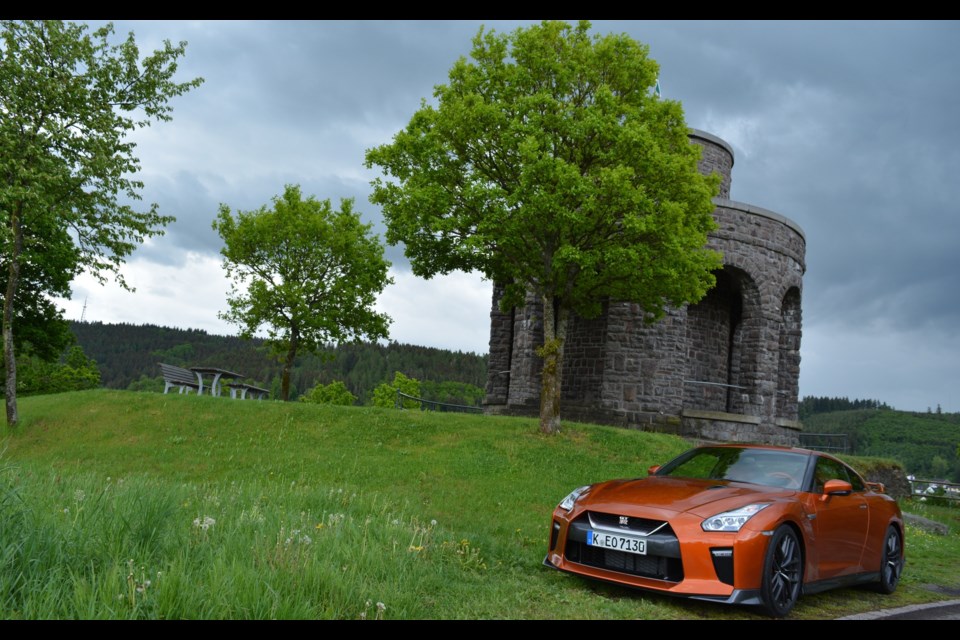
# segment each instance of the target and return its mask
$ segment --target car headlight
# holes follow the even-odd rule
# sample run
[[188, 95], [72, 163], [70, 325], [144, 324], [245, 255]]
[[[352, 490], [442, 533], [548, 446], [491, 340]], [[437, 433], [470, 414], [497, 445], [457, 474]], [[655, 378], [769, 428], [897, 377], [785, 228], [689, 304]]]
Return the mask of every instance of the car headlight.
[[572, 510], [576, 502], [580, 497], [584, 493], [589, 489], [589, 486], [581, 486], [570, 493], [558, 504], [568, 512]]
[[749, 505], [736, 509], [718, 514], [707, 519], [702, 522], [701, 526], [704, 531], [715, 532], [738, 532], [747, 521], [763, 509], [770, 505], [770, 503], [758, 503]]

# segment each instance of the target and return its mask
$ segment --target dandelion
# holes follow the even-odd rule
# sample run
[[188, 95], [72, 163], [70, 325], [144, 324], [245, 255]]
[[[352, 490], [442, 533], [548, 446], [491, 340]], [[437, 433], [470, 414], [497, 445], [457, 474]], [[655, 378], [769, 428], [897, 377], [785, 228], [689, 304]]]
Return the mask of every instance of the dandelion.
[[438, 520], [432, 519], [430, 523], [432, 527], [438, 526], [437, 525], [437, 521]]

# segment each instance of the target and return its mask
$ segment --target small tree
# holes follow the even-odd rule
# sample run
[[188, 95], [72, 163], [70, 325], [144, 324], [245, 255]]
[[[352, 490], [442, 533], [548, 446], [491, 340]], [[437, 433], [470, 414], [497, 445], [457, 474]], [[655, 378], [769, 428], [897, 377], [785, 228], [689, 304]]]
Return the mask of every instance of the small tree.
[[[420, 382], [416, 379], [408, 377], [400, 372], [396, 372], [392, 382], [384, 382], [375, 388], [372, 395], [372, 402], [373, 406], [392, 408], [396, 407], [398, 391], [403, 394], [417, 398], [421, 397], [421, 389]], [[401, 403], [402, 408], [411, 409], [419, 407], [419, 402], [405, 397]]]
[[289, 400], [290, 374], [300, 349], [319, 354], [328, 344], [387, 337], [390, 318], [373, 310], [377, 295], [393, 280], [387, 275], [390, 263], [385, 260], [383, 245], [354, 211], [352, 199], [342, 199], [340, 210], [334, 211], [329, 200], [318, 200], [313, 196], [303, 199], [299, 186], [288, 185], [282, 195], [273, 199], [273, 207], [234, 214], [223, 204], [212, 226], [225, 242], [223, 267], [233, 280], [228, 300], [229, 310], [220, 314], [221, 318], [240, 326], [240, 337], [250, 338], [263, 326], [267, 332], [267, 343], [282, 364], [281, 400]]
[[342, 381], [334, 381], [327, 385], [318, 384], [299, 398], [300, 402], [346, 406], [351, 406], [356, 403], [357, 398], [346, 386]]
[[[7, 424], [18, 423], [15, 339], [15, 325], [25, 319], [20, 307], [47, 294], [58, 295], [74, 275], [85, 268], [103, 281], [105, 272], [113, 272], [121, 285], [127, 287], [119, 269], [125, 259], [145, 238], [158, 235], [173, 218], [159, 215], [155, 204], [142, 213], [119, 201], [121, 197], [138, 201], [143, 184], [132, 177], [140, 168], [133, 143], [124, 139], [131, 131], [171, 118], [169, 100], [201, 84], [201, 78], [181, 83], [172, 80], [187, 43], [175, 46], [165, 40], [163, 48], [142, 59], [132, 33], [121, 44], [111, 45], [112, 24], [87, 34], [88, 27], [60, 21], [7, 21], [3, 21], [0, 33], [0, 211], [3, 227], [0, 237], [5, 275], [2, 322]], [[42, 321], [55, 323], [60, 311], [45, 309]], [[43, 287], [24, 296], [22, 290], [34, 286]]]
[[370, 149], [365, 157], [368, 168], [378, 164], [393, 180], [375, 179], [371, 201], [382, 206], [390, 244], [403, 242], [414, 273], [427, 278], [456, 270], [477, 271], [504, 287], [503, 309], [523, 305], [529, 292], [542, 303], [544, 336], [540, 422], [542, 432], [559, 430], [561, 377], [567, 328], [572, 312], [584, 318], [597, 317], [608, 299], [640, 303], [649, 322], [662, 317], [666, 307], [697, 301], [716, 283], [712, 272], [722, 266], [719, 254], [706, 248], [707, 234], [715, 228], [712, 212], [720, 178], [698, 172], [699, 147], [690, 142], [680, 103], [654, 95], [659, 66], [647, 57], [648, 48], [625, 35], [590, 36], [590, 23], [545, 22], [504, 35], [481, 29], [474, 39], [470, 62], [461, 57], [449, 72], [449, 83], [435, 87], [436, 107], [425, 102], [391, 143]]

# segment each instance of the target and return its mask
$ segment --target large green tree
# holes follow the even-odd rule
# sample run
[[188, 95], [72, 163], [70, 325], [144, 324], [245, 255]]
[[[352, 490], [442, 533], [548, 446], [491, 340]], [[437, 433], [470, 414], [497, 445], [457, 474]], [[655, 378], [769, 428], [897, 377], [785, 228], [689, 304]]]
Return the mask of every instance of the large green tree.
[[382, 206], [390, 244], [403, 243], [415, 273], [427, 278], [456, 270], [477, 270], [504, 287], [503, 309], [523, 305], [529, 293], [542, 302], [544, 334], [540, 421], [544, 433], [559, 430], [561, 376], [567, 328], [572, 312], [586, 318], [598, 316], [606, 300], [639, 302], [650, 322], [662, 316], [666, 307], [699, 300], [715, 282], [712, 272], [721, 266], [720, 255], [706, 248], [707, 234], [714, 229], [712, 197], [717, 193], [718, 177], [698, 173], [699, 148], [690, 142], [680, 103], [653, 95], [659, 66], [648, 57], [648, 47], [624, 35], [590, 35], [591, 24], [547, 21], [505, 35], [481, 29], [473, 41], [471, 60], [460, 58], [450, 70], [448, 84], [435, 86], [433, 105], [425, 102], [391, 143], [367, 150], [366, 166], [378, 165], [389, 179], [374, 179], [371, 201]]
[[219, 315], [224, 319], [241, 327], [241, 336], [249, 338], [265, 325], [269, 343], [282, 365], [281, 398], [289, 400], [290, 373], [298, 352], [303, 348], [316, 354], [329, 344], [387, 337], [390, 317], [374, 310], [377, 295], [393, 280], [387, 275], [390, 264], [384, 257], [384, 248], [379, 239], [354, 211], [352, 199], [342, 199], [340, 209], [335, 211], [328, 200], [319, 200], [312, 196], [304, 199], [299, 186], [287, 185], [282, 196], [273, 198], [273, 207], [234, 214], [223, 204], [213, 225], [226, 244], [222, 250], [224, 270], [233, 279], [228, 311]]
[[[3, 331], [7, 423], [17, 424], [15, 328], [24, 315], [17, 307], [28, 299], [42, 307], [43, 295], [61, 293], [63, 278], [87, 269], [102, 281], [112, 272], [122, 286], [127, 286], [119, 270], [126, 257], [147, 237], [158, 235], [173, 218], [160, 215], [155, 204], [142, 212], [123, 202], [139, 201], [142, 182], [134, 178], [141, 166], [127, 135], [135, 130], [171, 118], [169, 100], [197, 86], [203, 81], [174, 82], [178, 59], [185, 53], [185, 42], [175, 46], [166, 40], [162, 49], [142, 58], [132, 33], [120, 43], [111, 45], [112, 25], [107, 25], [91, 32], [88, 26], [58, 21], [3, 21], [0, 25], [0, 171], [0, 240], [6, 280], [3, 290]], [[32, 284], [51, 288], [23, 295], [21, 289]]]

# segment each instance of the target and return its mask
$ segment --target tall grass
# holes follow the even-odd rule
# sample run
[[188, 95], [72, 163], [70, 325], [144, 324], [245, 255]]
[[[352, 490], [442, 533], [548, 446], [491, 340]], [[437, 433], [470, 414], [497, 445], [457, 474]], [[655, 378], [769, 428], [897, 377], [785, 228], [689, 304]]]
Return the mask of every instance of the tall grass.
[[[543, 568], [551, 509], [571, 488], [600, 479], [643, 475], [648, 465], [663, 462], [692, 444], [679, 438], [600, 426], [567, 424], [559, 436], [542, 437], [534, 420], [352, 407], [338, 407], [98, 390], [22, 399], [23, 426], [4, 432], [4, 453], [0, 454], [0, 617], [7, 619], [242, 619], [748, 618], [759, 617], [754, 610], [669, 599], [586, 581]], [[930, 594], [906, 584], [889, 599], [862, 592], [852, 604], [846, 590], [802, 599], [792, 617], [820, 617], [906, 603]]]

